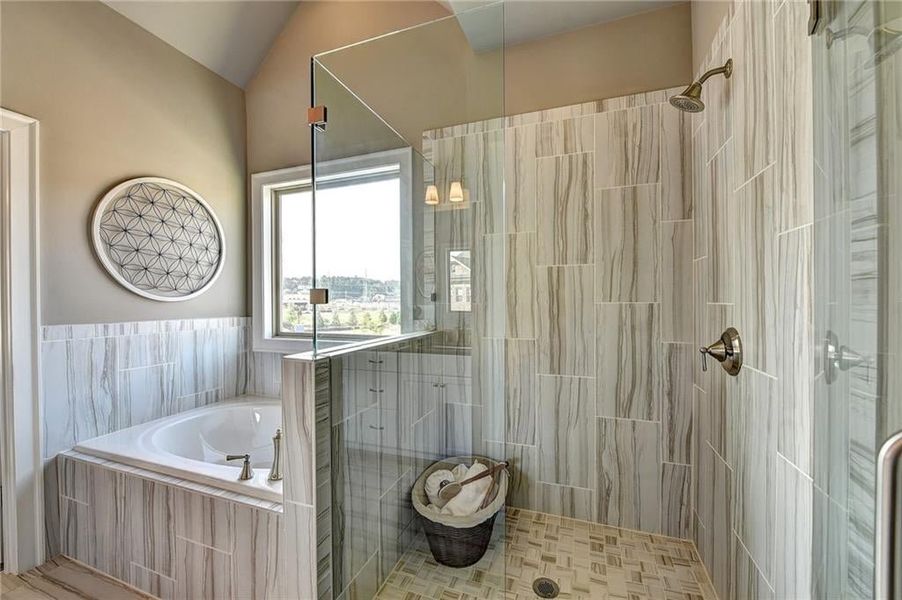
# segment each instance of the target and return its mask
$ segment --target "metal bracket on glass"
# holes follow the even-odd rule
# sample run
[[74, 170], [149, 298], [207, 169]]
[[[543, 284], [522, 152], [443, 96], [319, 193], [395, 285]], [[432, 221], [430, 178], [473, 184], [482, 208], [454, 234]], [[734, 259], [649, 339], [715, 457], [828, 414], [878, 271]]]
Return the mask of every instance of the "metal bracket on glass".
[[307, 119], [308, 125], [313, 127], [319, 131], [325, 131], [327, 123], [327, 107], [324, 105], [319, 105], [308, 108], [307, 115]]
[[323, 305], [329, 303], [329, 292], [328, 288], [311, 288], [309, 292], [309, 303], [312, 305]]

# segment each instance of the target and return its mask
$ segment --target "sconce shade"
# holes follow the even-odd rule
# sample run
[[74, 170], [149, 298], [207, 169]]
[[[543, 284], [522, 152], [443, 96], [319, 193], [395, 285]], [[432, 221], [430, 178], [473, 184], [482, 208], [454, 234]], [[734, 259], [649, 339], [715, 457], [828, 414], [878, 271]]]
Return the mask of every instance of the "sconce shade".
[[462, 202], [464, 199], [463, 190], [460, 182], [452, 182], [450, 187], [449, 198], [450, 202]]
[[434, 185], [429, 185], [426, 190], [425, 199], [425, 204], [430, 205], [435, 205], [439, 204], [439, 199], [437, 187]]

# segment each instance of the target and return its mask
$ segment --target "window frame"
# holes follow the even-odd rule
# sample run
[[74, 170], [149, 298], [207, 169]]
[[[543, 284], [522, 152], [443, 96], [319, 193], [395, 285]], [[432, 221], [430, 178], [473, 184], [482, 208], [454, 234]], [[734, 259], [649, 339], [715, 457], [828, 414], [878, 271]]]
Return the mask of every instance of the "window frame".
[[[249, 275], [252, 294], [252, 350], [267, 352], [301, 352], [313, 349], [313, 333], [281, 333], [278, 320], [280, 316], [279, 295], [281, 284], [277, 279], [281, 266], [277, 218], [278, 196], [292, 189], [305, 188], [312, 189], [312, 170], [310, 164], [277, 170], [251, 174], [251, 249], [252, 261]], [[324, 177], [398, 164], [400, 196], [399, 201], [400, 209], [401, 282], [402, 330], [411, 322], [413, 271], [412, 258], [402, 251], [412, 238], [412, 149], [408, 147], [317, 163], [317, 176]], [[321, 334], [322, 339], [346, 342], [360, 342], [391, 336], [377, 336], [365, 334]]]

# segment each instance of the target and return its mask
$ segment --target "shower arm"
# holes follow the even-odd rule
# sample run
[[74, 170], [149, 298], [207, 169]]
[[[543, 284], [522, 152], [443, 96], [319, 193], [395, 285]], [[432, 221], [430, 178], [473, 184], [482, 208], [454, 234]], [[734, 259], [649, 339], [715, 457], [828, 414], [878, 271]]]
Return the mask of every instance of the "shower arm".
[[705, 81], [711, 77], [718, 74], [724, 74], [725, 78], [729, 79], [732, 73], [732, 59], [729, 59], [724, 65], [724, 66], [711, 69], [705, 72], [697, 81], [698, 84], [704, 84]]

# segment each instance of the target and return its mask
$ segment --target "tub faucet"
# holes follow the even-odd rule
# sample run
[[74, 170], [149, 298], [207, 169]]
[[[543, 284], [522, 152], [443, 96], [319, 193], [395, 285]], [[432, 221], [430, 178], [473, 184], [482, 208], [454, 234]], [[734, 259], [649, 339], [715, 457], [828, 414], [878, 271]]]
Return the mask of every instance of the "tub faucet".
[[282, 432], [281, 428], [277, 428], [275, 435], [273, 437], [274, 453], [272, 466], [268, 478], [269, 481], [281, 481], [283, 478], [281, 470], [281, 452]]
[[229, 461], [243, 459], [243, 465], [238, 478], [239, 481], [245, 481], [253, 478], [253, 470], [250, 464], [250, 454], [237, 454], [235, 455], [227, 455], [225, 460]]

